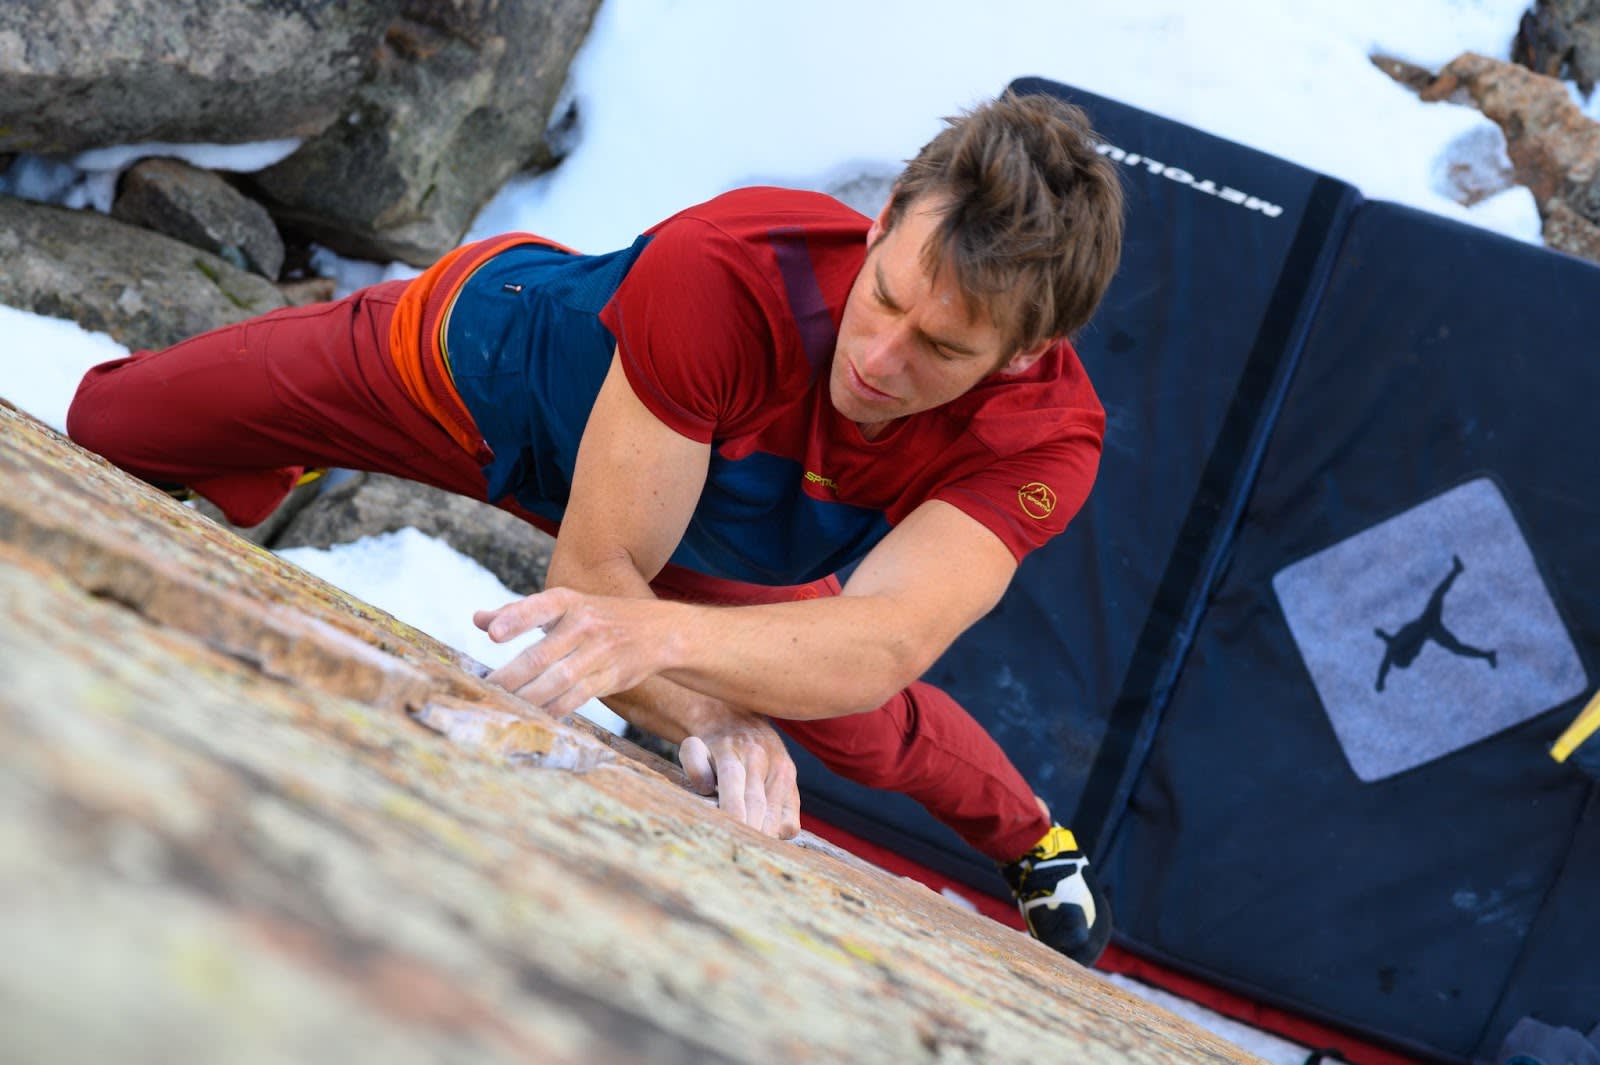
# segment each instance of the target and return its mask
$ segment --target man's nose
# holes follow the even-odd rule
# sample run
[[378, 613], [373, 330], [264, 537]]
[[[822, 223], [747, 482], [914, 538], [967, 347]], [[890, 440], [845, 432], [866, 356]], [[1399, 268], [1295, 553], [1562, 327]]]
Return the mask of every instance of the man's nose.
[[887, 327], [875, 335], [867, 346], [862, 362], [861, 369], [877, 379], [882, 380], [897, 374], [904, 365], [909, 342], [908, 331], [899, 325]]

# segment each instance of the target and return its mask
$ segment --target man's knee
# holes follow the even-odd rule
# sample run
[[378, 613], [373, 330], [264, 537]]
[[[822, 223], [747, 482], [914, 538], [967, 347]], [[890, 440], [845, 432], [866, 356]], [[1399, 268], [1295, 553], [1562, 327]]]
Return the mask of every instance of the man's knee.
[[129, 356], [92, 367], [81, 380], [67, 411], [66, 422], [67, 436], [80, 446], [115, 461], [127, 434], [123, 431], [124, 413], [130, 402], [127, 398], [116, 396], [115, 373], [133, 357]]
[[779, 722], [793, 739], [835, 773], [867, 787], [890, 788], [903, 783], [904, 765], [915, 733], [906, 716], [914, 711], [905, 692], [873, 711], [825, 719]]

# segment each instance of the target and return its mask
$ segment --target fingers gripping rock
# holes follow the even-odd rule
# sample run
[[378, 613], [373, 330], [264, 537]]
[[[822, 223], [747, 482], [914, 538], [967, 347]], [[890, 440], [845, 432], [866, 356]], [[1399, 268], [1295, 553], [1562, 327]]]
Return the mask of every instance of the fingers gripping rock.
[[794, 765], [775, 730], [763, 719], [753, 717], [726, 723], [725, 727], [708, 730], [705, 736], [688, 736], [679, 749], [679, 759], [693, 788], [703, 794], [717, 793], [719, 806], [727, 815], [769, 836], [788, 839], [799, 833], [799, 799]]
[[680, 746], [678, 751], [680, 763], [686, 774], [693, 789], [704, 796], [714, 794], [716, 787], [716, 776], [712, 766], [710, 753], [704, 741], [696, 736], [689, 736]]

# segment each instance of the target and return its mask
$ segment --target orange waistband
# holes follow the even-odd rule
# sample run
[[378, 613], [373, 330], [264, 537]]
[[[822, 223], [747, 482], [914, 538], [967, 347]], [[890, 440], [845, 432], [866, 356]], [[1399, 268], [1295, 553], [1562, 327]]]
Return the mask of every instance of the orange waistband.
[[446, 355], [443, 331], [448, 311], [464, 283], [479, 266], [500, 252], [519, 244], [537, 244], [572, 253], [573, 249], [530, 233], [510, 233], [468, 244], [451, 251], [407, 285], [400, 296], [390, 325], [389, 352], [408, 398], [429, 415], [468, 453], [485, 465], [494, 458], [452, 383]]

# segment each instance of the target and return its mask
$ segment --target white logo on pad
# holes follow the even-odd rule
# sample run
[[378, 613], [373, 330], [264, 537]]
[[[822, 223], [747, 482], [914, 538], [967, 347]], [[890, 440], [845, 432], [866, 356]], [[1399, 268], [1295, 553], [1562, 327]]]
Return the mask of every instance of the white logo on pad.
[[1583, 667], [1509, 507], [1493, 481], [1483, 477], [1460, 486], [1277, 572], [1272, 583], [1294, 640], [1345, 755], [1360, 780], [1373, 782], [1431, 761], [1532, 718], [1582, 694], [1588, 687]]

